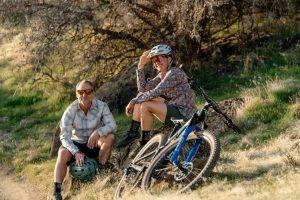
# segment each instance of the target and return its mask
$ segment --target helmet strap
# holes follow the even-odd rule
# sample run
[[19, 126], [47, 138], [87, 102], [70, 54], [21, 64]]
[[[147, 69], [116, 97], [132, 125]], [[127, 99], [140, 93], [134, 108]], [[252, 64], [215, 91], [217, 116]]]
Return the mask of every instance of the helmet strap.
[[168, 70], [172, 67], [173, 61], [174, 61], [172, 57], [171, 60], [168, 65]]

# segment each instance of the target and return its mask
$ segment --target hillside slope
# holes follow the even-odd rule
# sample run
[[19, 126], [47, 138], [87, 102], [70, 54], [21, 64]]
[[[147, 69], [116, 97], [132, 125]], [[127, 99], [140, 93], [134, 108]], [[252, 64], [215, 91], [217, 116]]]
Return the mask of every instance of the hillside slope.
[[[234, 74], [219, 75], [218, 79], [206, 83], [206, 88], [216, 88], [208, 91], [215, 97], [223, 100], [238, 96], [246, 99], [245, 106], [238, 110], [236, 120], [243, 132], [239, 135], [229, 131], [216, 133], [220, 137], [222, 144], [221, 157], [211, 177], [200, 187], [186, 194], [177, 194], [173, 191], [165, 193], [158, 197], [149, 196], [142, 193], [134, 194], [130, 199], [197, 199], [201, 198], [212, 199], [300, 199], [300, 170], [300, 122], [300, 77], [299, 46], [277, 53], [270, 64], [264, 63], [251, 71], [241, 71]], [[24, 192], [24, 196], [32, 197], [31, 187], [36, 187], [34, 199], [43, 199], [51, 193], [53, 172], [55, 160], [49, 157], [52, 133], [65, 108], [69, 104], [68, 100], [63, 100], [58, 96], [50, 94], [45, 94], [30, 87], [18, 84], [18, 80], [22, 78], [22, 74], [18, 69], [18, 65], [24, 64], [22, 59], [18, 33], [3, 42], [0, 47], [0, 163], [22, 179], [11, 179], [3, 173], [3, 180], [13, 180], [12, 187], [17, 188], [18, 191], [0, 189], [6, 192], [0, 197], [12, 199], [19, 196], [8, 196]], [[80, 183], [70, 194], [71, 199], [112, 199], [120, 174], [99, 174], [95, 180], [89, 183]], [[124, 114], [114, 113], [120, 131], [124, 130], [130, 125]], [[115, 150], [114, 154], [120, 153]], [[278, 59], [278, 55], [283, 56]], [[202, 104], [199, 99], [198, 104]]]

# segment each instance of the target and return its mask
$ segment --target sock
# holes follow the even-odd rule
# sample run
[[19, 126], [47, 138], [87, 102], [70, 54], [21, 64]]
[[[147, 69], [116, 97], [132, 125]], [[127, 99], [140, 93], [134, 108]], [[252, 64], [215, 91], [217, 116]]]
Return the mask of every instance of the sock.
[[54, 183], [54, 193], [61, 193], [61, 185], [63, 184], [55, 182]]
[[142, 135], [141, 144], [144, 145], [150, 140], [150, 131], [142, 131]]
[[141, 122], [140, 122], [133, 120], [132, 119], [131, 126], [129, 132], [132, 133], [133, 133], [137, 134], [139, 130]]

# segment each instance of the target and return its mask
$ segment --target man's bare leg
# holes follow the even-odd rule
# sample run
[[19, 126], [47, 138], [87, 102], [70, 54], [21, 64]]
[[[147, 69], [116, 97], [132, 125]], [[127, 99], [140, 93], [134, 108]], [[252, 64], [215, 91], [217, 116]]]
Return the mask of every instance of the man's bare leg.
[[65, 148], [61, 148], [58, 153], [58, 157], [56, 163], [54, 171], [54, 182], [61, 183], [62, 183], [65, 177], [67, 169], [67, 162], [72, 158], [72, 154], [66, 149]]
[[72, 158], [72, 154], [66, 149], [65, 148], [61, 148], [58, 152], [58, 156], [55, 167], [54, 172], [54, 177], [53, 199], [62, 199], [61, 192], [61, 186], [66, 174], [67, 168], [67, 162]]
[[111, 133], [110, 133], [106, 136], [100, 137], [98, 143], [99, 148], [100, 146], [99, 159], [99, 163], [103, 165], [105, 165], [109, 159], [111, 154], [112, 148], [115, 142], [115, 135]]

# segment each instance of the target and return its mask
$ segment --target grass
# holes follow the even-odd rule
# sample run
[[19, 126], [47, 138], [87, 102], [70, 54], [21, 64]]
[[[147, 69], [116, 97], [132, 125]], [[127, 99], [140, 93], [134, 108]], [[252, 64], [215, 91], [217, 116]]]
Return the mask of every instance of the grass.
[[[207, 63], [207, 66], [202, 66], [201, 70], [194, 66], [199, 66], [200, 64], [196, 62], [191, 67], [191, 71], [188, 72], [198, 85], [209, 91], [209, 94], [213, 96], [217, 100], [223, 100], [241, 95], [245, 89], [257, 86], [263, 84], [269, 80], [280, 79], [291, 79], [300, 80], [300, 67], [299, 69], [300, 60], [299, 56], [300, 52], [300, 48], [296, 46], [297, 47], [284, 52], [281, 51], [277, 43], [268, 43], [254, 51], [260, 61], [255, 65], [251, 66], [251, 70], [246, 70], [244, 63], [240, 61], [235, 65], [236, 70], [229, 73], [221, 73], [216, 70], [214, 66], [217, 63]], [[244, 60], [241, 56], [239, 60]]]
[[22, 171], [29, 163], [39, 163], [49, 159], [49, 153], [51, 145], [51, 139], [53, 130], [60, 118], [64, 109], [64, 106], [58, 107], [52, 107], [45, 98], [40, 94], [32, 94], [28, 93], [23, 95], [19, 94], [14, 94], [14, 90], [7, 90], [1, 87], [0, 90], [0, 118], [6, 122], [0, 124], [1, 136], [2, 142], [0, 146], [0, 159], [6, 164], [18, 171]]
[[[264, 199], [268, 198], [281, 199], [296, 199], [300, 197], [299, 189], [299, 129], [300, 106], [299, 97], [300, 74], [299, 47], [281, 53], [275, 44], [270, 44], [257, 49], [257, 54], [265, 59], [251, 70], [245, 70], [242, 65], [233, 73], [220, 74], [210, 70], [195, 73], [197, 83], [204, 87], [217, 101], [239, 96], [245, 97], [246, 101], [245, 106], [239, 110], [236, 121], [243, 131], [243, 134], [236, 134], [230, 131], [221, 136], [222, 146], [222, 153], [213, 177], [206, 182], [199, 188], [191, 193], [178, 195], [171, 192], [166, 193], [156, 198], [140, 193], [133, 195], [131, 199], [197, 199], [201, 198], [210, 199]], [[11, 70], [16, 64], [13, 55], [14, 48], [5, 43], [4, 48], [10, 50], [5, 57], [0, 53], [0, 141], [0, 159], [2, 164], [9, 166], [32, 184], [36, 185], [42, 191], [50, 191], [52, 187], [52, 179], [55, 160], [49, 158], [52, 134], [56, 125], [65, 109], [71, 101], [60, 97], [59, 92], [46, 95], [42, 92], [36, 92], [27, 87], [19, 87], [18, 78], [14, 77], [15, 71]], [[105, 174], [90, 183], [79, 184], [78, 190], [73, 191], [72, 199], [111, 199], [120, 175]], [[118, 128], [118, 133], [125, 131], [130, 127], [130, 120], [122, 113], [114, 113]], [[201, 98], [197, 96], [197, 104], [201, 105]], [[159, 126], [159, 122], [155, 121], [155, 127]]]
[[245, 90], [243, 96], [247, 99], [244, 107], [239, 109], [237, 120], [243, 132], [243, 135], [237, 135], [233, 133], [226, 134], [223, 138], [223, 144], [225, 144], [225, 149], [248, 149], [265, 144], [278, 137], [282, 131], [291, 125], [298, 117], [299, 108], [300, 104], [299, 99], [300, 93], [299, 80], [275, 80], [266, 82], [264, 85], [257, 86], [256, 88]]

